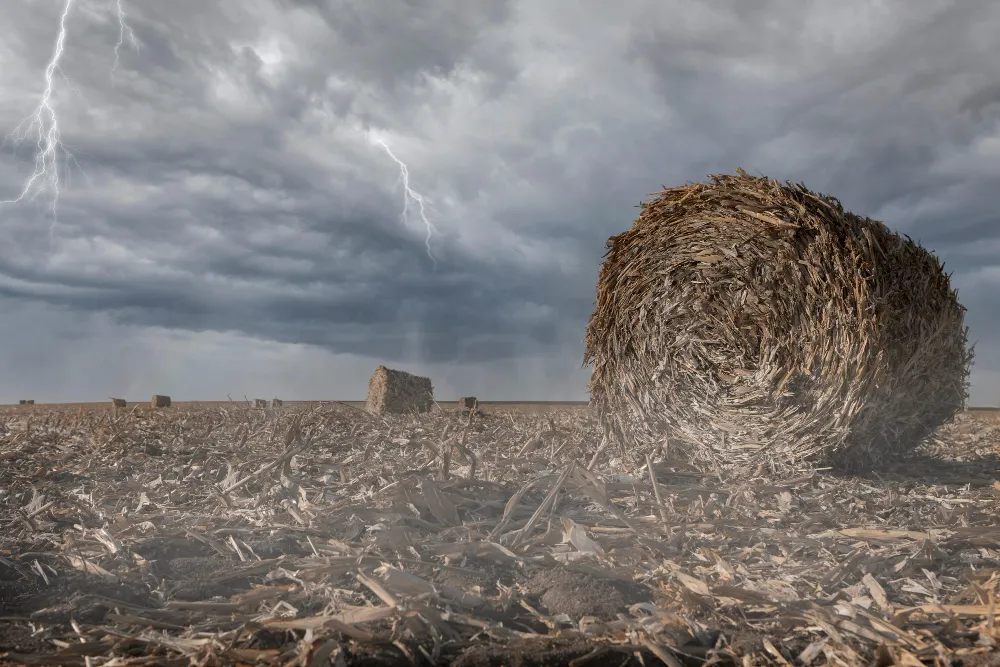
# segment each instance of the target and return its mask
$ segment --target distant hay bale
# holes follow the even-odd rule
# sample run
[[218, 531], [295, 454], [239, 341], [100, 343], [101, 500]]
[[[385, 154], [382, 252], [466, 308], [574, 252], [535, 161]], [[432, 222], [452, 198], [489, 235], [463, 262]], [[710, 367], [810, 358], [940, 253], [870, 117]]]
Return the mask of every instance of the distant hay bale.
[[587, 327], [585, 363], [594, 366], [589, 393], [610, 442], [638, 452], [666, 445], [705, 469], [761, 463], [787, 464], [823, 460], [854, 470], [902, 453], [964, 408], [971, 356], [962, 308], [941, 263], [928, 251], [877, 221], [847, 213], [836, 198], [810, 192], [801, 185], [753, 177], [740, 170], [736, 176], [712, 176], [710, 181], [662, 191], [644, 205], [632, 228], [610, 239], [598, 282], [596, 306]]
[[369, 389], [365, 410], [374, 414], [421, 412], [429, 411], [433, 404], [433, 387], [430, 379], [401, 371], [393, 370], [381, 365], [375, 371], [369, 382]]
[[477, 397], [463, 397], [459, 399], [459, 408], [465, 410], [475, 409], [478, 404]]
[[284, 404], [282, 400], [277, 398], [273, 398], [271, 401], [271, 407], [274, 408], [280, 407]]
[[24, 405], [27, 404], [27, 400], [25, 399], [20, 399], [19, 402], [20, 405]]
[[254, 400], [254, 404], [256, 408], [267, 408], [268, 402], [266, 399], [256, 398]]
[[113, 398], [111, 399], [113, 407], [120, 408], [124, 408], [128, 405], [126, 399], [120, 398]]
[[171, 406], [171, 397], [164, 395], [153, 395], [151, 402], [151, 408], [165, 408]]

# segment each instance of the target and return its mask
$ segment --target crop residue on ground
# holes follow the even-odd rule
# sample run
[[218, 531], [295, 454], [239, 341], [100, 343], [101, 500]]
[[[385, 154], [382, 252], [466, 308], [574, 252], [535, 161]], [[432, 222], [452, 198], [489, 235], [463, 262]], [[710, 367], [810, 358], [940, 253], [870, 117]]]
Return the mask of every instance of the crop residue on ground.
[[0, 664], [65, 665], [575, 664], [906, 664], [986, 661], [1000, 635], [995, 623], [999, 577], [1000, 425], [991, 415], [961, 415], [908, 460], [860, 477], [811, 470], [778, 478], [765, 469], [735, 485], [668, 458], [631, 469], [598, 450], [600, 426], [585, 408], [554, 408], [540, 413], [486, 408], [485, 414], [440, 410], [417, 416], [373, 416], [343, 404], [262, 409], [240, 405], [180, 406], [168, 409], [97, 410], [34, 406], [8, 408], [0, 417]]

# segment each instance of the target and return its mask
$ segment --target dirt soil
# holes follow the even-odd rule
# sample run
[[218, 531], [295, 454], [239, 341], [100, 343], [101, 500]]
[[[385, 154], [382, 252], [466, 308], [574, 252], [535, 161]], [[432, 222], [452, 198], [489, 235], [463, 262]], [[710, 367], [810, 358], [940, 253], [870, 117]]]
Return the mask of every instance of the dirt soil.
[[1000, 584], [1000, 419], [991, 414], [963, 415], [907, 459], [861, 476], [804, 470], [793, 476], [759, 473], [731, 483], [669, 459], [633, 469], [613, 452], [598, 453], [598, 425], [584, 408], [553, 407], [548, 413], [486, 411], [482, 415], [445, 411], [419, 416], [371, 417], [348, 405], [316, 405], [266, 409], [215, 405], [132, 411], [8, 409], [0, 414], [0, 665], [415, 665], [691, 665], [998, 664], [995, 598]]

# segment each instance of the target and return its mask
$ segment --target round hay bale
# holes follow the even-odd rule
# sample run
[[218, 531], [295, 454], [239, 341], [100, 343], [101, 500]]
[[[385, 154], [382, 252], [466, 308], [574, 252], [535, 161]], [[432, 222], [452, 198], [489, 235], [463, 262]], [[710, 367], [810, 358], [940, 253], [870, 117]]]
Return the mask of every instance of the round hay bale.
[[783, 183], [737, 170], [737, 175], [713, 175], [710, 181], [662, 191], [645, 203], [632, 228], [609, 239], [598, 282], [595, 309], [587, 326], [585, 364], [593, 365], [590, 394], [609, 441], [638, 454], [666, 445], [703, 469], [824, 461], [851, 469], [869, 466], [909, 448], [965, 407], [972, 354], [962, 308], [941, 263], [927, 250], [876, 221], [846, 212], [836, 198], [811, 192], [801, 184]]

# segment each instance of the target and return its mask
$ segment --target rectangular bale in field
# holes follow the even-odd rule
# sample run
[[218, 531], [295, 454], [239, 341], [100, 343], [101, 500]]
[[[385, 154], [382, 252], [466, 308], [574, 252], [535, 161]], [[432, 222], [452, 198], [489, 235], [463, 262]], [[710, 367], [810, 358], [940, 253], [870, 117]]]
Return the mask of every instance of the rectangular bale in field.
[[282, 400], [277, 398], [273, 398], [271, 401], [271, 407], [274, 408], [280, 407], [284, 404]]
[[35, 403], [34, 399], [27, 399], [26, 401], [25, 399], [25, 404], [30, 405], [34, 405]]
[[378, 366], [369, 382], [369, 391], [366, 403], [366, 410], [373, 414], [420, 412], [428, 412], [433, 405], [433, 387], [430, 378], [418, 376], [402, 371], [390, 369], [384, 366]]
[[119, 408], [123, 408], [127, 406], [127, 402], [126, 399], [120, 398], [113, 398], [111, 399], [113, 407]]
[[26, 399], [20, 399], [19, 402], [20, 405], [24, 405], [27, 403]]
[[461, 409], [466, 410], [470, 410], [476, 408], [478, 404], [478, 401], [476, 397], [463, 397], [458, 400], [460, 410]]
[[267, 408], [268, 404], [267, 399], [255, 398], [254, 401], [254, 406], [257, 408]]
[[151, 408], [165, 408], [171, 406], [171, 397], [164, 395], [153, 395], [151, 402]]

